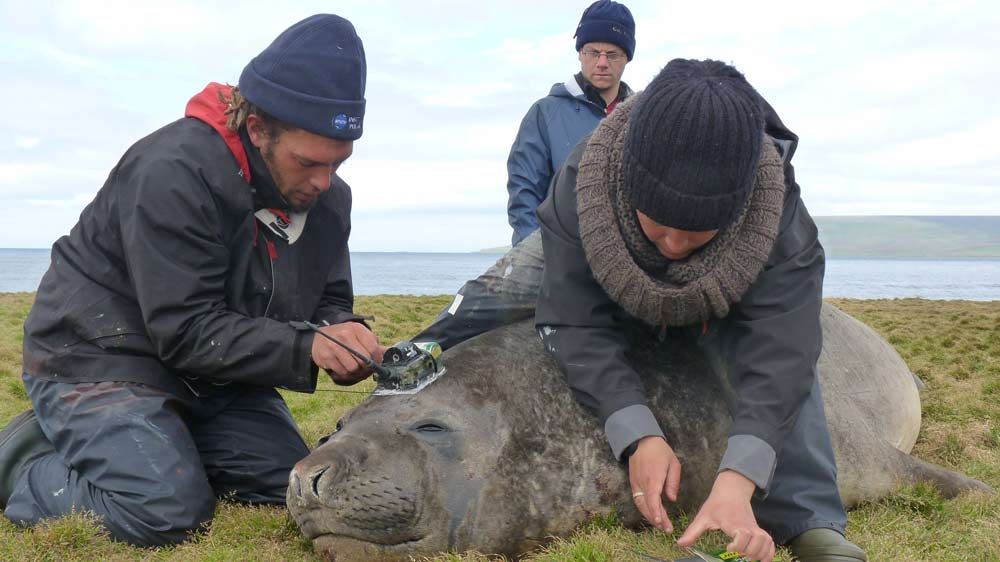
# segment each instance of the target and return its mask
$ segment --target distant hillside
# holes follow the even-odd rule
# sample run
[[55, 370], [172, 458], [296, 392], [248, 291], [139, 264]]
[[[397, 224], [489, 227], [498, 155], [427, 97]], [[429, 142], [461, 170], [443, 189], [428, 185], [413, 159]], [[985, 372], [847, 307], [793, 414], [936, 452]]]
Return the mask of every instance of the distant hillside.
[[[1000, 258], [1000, 216], [827, 216], [815, 218], [828, 257], [835, 258]], [[479, 250], [484, 253], [503, 253], [510, 249], [509, 245]]]
[[1000, 216], [842, 216], [838, 217], [815, 217], [821, 240], [829, 257], [836, 258], [1000, 258]]

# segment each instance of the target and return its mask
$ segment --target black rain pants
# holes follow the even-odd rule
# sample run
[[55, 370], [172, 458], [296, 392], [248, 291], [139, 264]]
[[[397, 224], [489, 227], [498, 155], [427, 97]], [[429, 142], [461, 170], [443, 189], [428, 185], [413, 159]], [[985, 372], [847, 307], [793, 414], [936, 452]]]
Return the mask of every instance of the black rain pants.
[[213, 516], [217, 498], [222, 497], [240, 502], [283, 505], [290, 469], [310, 451], [299, 434], [285, 402], [273, 388], [231, 384], [214, 389], [211, 394], [199, 397], [191, 393], [180, 396], [149, 385], [122, 382], [68, 383], [51, 382], [24, 375], [24, 383], [42, 429], [56, 450], [30, 463], [19, 477], [4, 513], [14, 523], [29, 527], [44, 519], [82, 511], [96, 513], [114, 539], [144, 547], [174, 544], [186, 540], [190, 532], [203, 528]]

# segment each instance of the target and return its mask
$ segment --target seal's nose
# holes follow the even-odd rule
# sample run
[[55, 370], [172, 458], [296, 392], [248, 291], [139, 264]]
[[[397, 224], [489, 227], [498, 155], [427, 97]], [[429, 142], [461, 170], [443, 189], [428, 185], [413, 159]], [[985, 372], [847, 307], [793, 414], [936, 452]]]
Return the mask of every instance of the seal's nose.
[[334, 483], [330, 478], [323, 482], [324, 475], [331, 476], [335, 480], [338, 476], [342, 477], [341, 471], [336, 470], [330, 471], [335, 467], [325, 463], [317, 465], [300, 462], [291, 471], [289, 479], [289, 494], [296, 500], [311, 502], [322, 502], [330, 485]]
[[345, 484], [360, 473], [369, 456], [367, 444], [363, 440], [343, 438], [328, 443], [295, 465], [289, 476], [289, 496], [293, 499], [310, 503], [326, 504], [330, 502], [337, 488]]
[[320, 480], [325, 473], [329, 471], [330, 466], [310, 467], [302, 467], [301, 463], [296, 465], [290, 473], [289, 482], [289, 493], [294, 499], [315, 501], [321, 499], [321, 493]]
[[329, 470], [329, 467], [323, 467], [311, 473], [308, 477], [309, 485], [309, 490], [316, 498], [320, 497], [320, 480], [325, 473]]

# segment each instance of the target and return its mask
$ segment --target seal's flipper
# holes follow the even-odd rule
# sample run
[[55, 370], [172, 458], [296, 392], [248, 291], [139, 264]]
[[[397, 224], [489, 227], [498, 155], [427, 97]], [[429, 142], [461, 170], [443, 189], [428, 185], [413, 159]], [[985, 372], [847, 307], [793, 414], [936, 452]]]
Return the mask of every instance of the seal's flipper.
[[891, 453], [897, 457], [896, 462], [903, 466], [897, 473], [908, 480], [905, 484], [913, 484], [924, 482], [933, 484], [945, 499], [953, 498], [964, 492], [971, 491], [991, 492], [992, 488], [983, 482], [937, 465], [919, 459], [890, 447]]

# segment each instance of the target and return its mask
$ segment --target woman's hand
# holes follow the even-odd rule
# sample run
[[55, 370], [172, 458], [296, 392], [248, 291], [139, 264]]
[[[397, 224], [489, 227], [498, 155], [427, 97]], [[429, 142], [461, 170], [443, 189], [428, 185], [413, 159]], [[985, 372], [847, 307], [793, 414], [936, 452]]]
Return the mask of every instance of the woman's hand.
[[740, 553], [751, 560], [770, 562], [775, 554], [775, 546], [772, 537], [758, 526], [750, 504], [750, 500], [756, 485], [744, 476], [735, 471], [725, 470], [718, 475], [708, 498], [677, 543], [681, 547], [692, 546], [704, 532], [711, 530], [721, 530], [733, 540], [727, 546], [727, 550]]
[[672, 449], [661, 436], [647, 436], [639, 440], [636, 450], [628, 459], [629, 478], [635, 504], [645, 519], [652, 525], [668, 533], [673, 533], [673, 527], [666, 513], [662, 500], [663, 496], [673, 503], [677, 500], [681, 477], [681, 465]]

